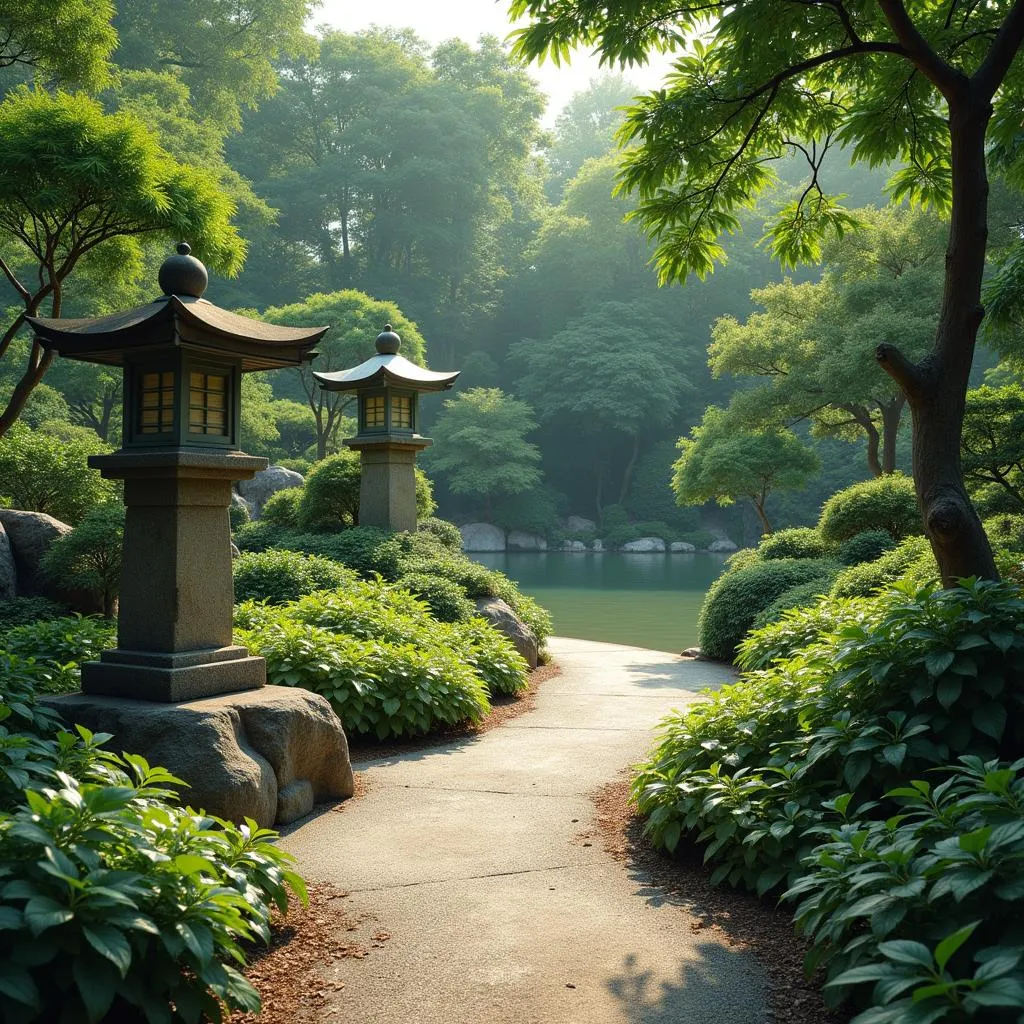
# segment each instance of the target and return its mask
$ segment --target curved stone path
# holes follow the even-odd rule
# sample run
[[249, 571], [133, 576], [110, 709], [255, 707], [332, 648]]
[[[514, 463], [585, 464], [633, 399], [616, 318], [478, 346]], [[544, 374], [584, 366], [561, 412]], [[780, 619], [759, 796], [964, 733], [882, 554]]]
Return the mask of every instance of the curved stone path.
[[306, 878], [332, 882], [347, 892], [346, 913], [371, 915], [373, 927], [388, 934], [364, 960], [343, 960], [330, 967], [328, 1012], [319, 1019], [367, 1024], [762, 1024], [767, 1020], [762, 974], [753, 958], [690, 929], [692, 919], [603, 851], [599, 839], [584, 847], [578, 836], [594, 824], [595, 810], [588, 796], [648, 751], [653, 728], [665, 712], [695, 699], [695, 690], [729, 681], [728, 669], [631, 647], [557, 638], [550, 645], [562, 673], [541, 686], [535, 709], [480, 737], [355, 766], [365, 777], [368, 792], [342, 810], [311, 817], [290, 830], [283, 844], [297, 856]]

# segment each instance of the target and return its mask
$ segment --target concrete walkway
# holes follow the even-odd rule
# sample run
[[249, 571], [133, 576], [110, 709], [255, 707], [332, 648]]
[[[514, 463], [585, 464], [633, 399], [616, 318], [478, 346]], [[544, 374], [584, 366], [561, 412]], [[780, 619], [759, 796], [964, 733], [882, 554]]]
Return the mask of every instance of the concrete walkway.
[[727, 669], [637, 648], [557, 638], [550, 647], [563, 672], [541, 686], [535, 709], [479, 737], [386, 760], [359, 763], [369, 791], [340, 812], [326, 812], [297, 825], [284, 841], [308, 879], [330, 881], [352, 895], [344, 901], [346, 912], [373, 916], [367, 935], [379, 930], [389, 934], [364, 960], [344, 960], [331, 967], [329, 982], [344, 982], [321, 1019], [364, 1024], [758, 1024], [767, 1020], [762, 975], [752, 958], [693, 931], [685, 911], [667, 903], [603, 851], [599, 837], [585, 847], [578, 837], [595, 823], [590, 794], [649, 751], [652, 728], [666, 712], [695, 699], [695, 690], [729, 680]]

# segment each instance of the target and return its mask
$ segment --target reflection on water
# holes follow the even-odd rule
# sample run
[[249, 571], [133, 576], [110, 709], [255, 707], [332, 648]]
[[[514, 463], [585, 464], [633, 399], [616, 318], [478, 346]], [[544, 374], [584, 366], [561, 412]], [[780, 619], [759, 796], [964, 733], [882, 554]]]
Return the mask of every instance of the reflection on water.
[[535, 597], [553, 614], [555, 634], [677, 652], [697, 643], [696, 621], [705, 592], [722, 571], [726, 556], [700, 552], [688, 555], [624, 553], [512, 553], [475, 553], [468, 556], [490, 568], [499, 569], [518, 582], [523, 592]]

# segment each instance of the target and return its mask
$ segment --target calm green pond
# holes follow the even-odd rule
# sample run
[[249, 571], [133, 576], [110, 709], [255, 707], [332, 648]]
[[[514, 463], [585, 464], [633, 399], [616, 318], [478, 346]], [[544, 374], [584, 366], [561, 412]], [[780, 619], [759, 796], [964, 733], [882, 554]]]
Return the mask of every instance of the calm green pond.
[[548, 553], [474, 553], [469, 556], [489, 568], [500, 570], [517, 582], [523, 592], [536, 598], [552, 613], [556, 635], [626, 644], [677, 653], [697, 643], [696, 621], [705, 592], [723, 570], [726, 556], [700, 552], [686, 555], [552, 552]]

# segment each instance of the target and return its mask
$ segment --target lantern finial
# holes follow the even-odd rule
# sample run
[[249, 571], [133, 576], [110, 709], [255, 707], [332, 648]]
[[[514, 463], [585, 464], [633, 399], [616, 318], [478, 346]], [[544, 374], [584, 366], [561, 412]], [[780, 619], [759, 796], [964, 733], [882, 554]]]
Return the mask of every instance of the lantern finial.
[[161, 265], [158, 276], [158, 281], [164, 295], [174, 295], [199, 298], [204, 294], [208, 284], [208, 273], [202, 262], [190, 255], [191, 249], [188, 243], [183, 241], [176, 244], [177, 255], [171, 256]]
[[376, 352], [381, 355], [397, 354], [400, 348], [401, 340], [398, 334], [393, 331], [391, 324], [386, 324], [382, 333], [377, 336], [376, 343]]

